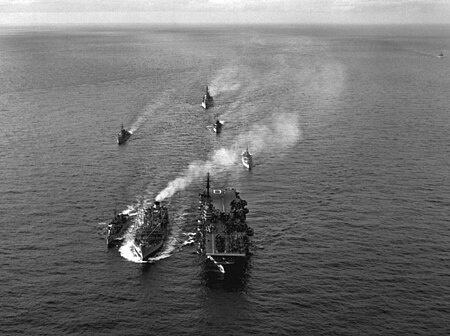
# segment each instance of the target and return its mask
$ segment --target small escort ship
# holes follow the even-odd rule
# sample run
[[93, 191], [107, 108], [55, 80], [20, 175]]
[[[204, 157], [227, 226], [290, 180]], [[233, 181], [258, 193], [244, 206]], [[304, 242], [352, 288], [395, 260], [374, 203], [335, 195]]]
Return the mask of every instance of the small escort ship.
[[222, 125], [224, 125], [218, 120], [220, 119], [216, 119], [216, 120], [213, 126], [213, 131], [217, 134], [219, 134], [220, 133], [222, 129]]
[[210, 94], [209, 91], [208, 86], [206, 86], [205, 95], [203, 97], [202, 104], [201, 104], [204, 109], [207, 109], [212, 106], [214, 101], [213, 102], [213, 98]]
[[251, 170], [253, 166], [253, 163], [252, 156], [248, 150], [248, 146], [246, 150], [246, 151], [243, 152], [241, 156], [242, 162], [245, 167], [249, 170]]
[[169, 221], [168, 210], [165, 206], [161, 206], [160, 202], [155, 201], [152, 207], [146, 208], [144, 213], [143, 224], [137, 231], [135, 237], [133, 245], [133, 249], [135, 253], [142, 261], [146, 261], [160, 251], [169, 233]]
[[107, 247], [111, 247], [115, 245], [119, 245], [123, 240], [123, 236], [130, 225], [132, 221], [132, 217], [127, 214], [121, 214], [116, 214], [112, 220], [108, 225], [107, 235], [106, 237]]
[[125, 129], [124, 128], [122, 123], [121, 129], [118, 134], [117, 142], [119, 146], [120, 145], [124, 143], [131, 137], [131, 135], [133, 134]]
[[246, 215], [249, 211], [246, 208], [247, 202], [239, 197], [239, 193], [233, 188], [224, 188], [216, 189], [210, 187], [209, 172], [207, 178], [207, 183], [204, 192], [200, 194], [199, 207], [199, 215], [197, 227], [198, 253], [204, 257], [206, 271], [221, 274], [244, 267], [250, 254], [249, 248], [250, 242], [249, 236], [253, 236], [253, 230], [246, 223]]

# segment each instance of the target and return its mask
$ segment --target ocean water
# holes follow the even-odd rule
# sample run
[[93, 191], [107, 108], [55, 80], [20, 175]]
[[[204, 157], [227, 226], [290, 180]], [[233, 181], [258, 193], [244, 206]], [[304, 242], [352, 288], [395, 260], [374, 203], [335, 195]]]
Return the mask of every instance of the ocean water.
[[[3, 28], [0, 32], [0, 154], [0, 226], [2, 241], [0, 248], [0, 334], [7, 335], [450, 335], [450, 173], [450, 26], [335, 27], [331, 26], [150, 27], [105, 27]], [[254, 228], [251, 258], [245, 275], [213, 282], [204, 275], [192, 236], [195, 229], [197, 200], [209, 170], [213, 186], [235, 186], [249, 205], [248, 224]], [[148, 263], [136, 263], [126, 244], [120, 249], [107, 249], [103, 234], [115, 210], [136, 213], [158, 196], [169, 206], [173, 232], [162, 253]], [[248, 146], [257, 166], [250, 173], [241, 166], [239, 155]], [[122, 123], [134, 133], [125, 145], [117, 146], [116, 135]], [[215, 99], [215, 106], [205, 112], [200, 105], [206, 84]], [[224, 122], [223, 133], [216, 136], [210, 128], [216, 116]], [[125, 238], [126, 243], [133, 237], [132, 229]]]

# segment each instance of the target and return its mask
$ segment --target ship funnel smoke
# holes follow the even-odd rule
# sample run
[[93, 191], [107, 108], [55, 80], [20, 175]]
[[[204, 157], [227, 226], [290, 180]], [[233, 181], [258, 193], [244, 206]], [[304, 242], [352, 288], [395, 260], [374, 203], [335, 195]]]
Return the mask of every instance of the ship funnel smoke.
[[132, 125], [130, 128], [130, 133], [134, 133], [140, 126], [144, 121], [145, 120], [144, 116], [140, 116]]
[[247, 147], [250, 153], [259, 155], [263, 153], [282, 155], [284, 150], [290, 147], [296, 143], [301, 139], [301, 130], [299, 126], [299, 122], [298, 117], [287, 113], [274, 115], [266, 124], [254, 124], [250, 130], [250, 131], [240, 137], [236, 142], [235, 147], [239, 147], [243, 152]]
[[144, 110], [142, 114], [136, 120], [131, 126], [129, 131], [132, 133], [134, 133], [149, 117], [152, 113], [154, 109], [152, 106], [147, 106]]
[[143, 111], [140, 116], [137, 117], [137, 118], [131, 126], [129, 132], [133, 133], [138, 129], [140, 128], [143, 123], [147, 121], [154, 113], [156, 110], [164, 106], [166, 103], [170, 94], [170, 92], [166, 91], [158, 96], [158, 101], [154, 102], [155, 103], [148, 104], [144, 107]]
[[226, 67], [228, 68], [221, 69], [218, 73], [216, 77], [209, 84], [209, 91], [212, 97], [219, 95], [223, 92], [232, 91], [236, 91], [240, 88], [240, 84], [237, 77], [239, 73], [238, 72], [237, 68], [231, 67]]
[[157, 201], [161, 201], [171, 196], [177, 192], [186, 189], [192, 182], [200, 179], [210, 172], [213, 174], [229, 170], [236, 163], [239, 156], [237, 152], [229, 149], [222, 148], [222, 149], [217, 150], [213, 153], [212, 158], [206, 161], [195, 161], [191, 163], [181, 176], [168, 183], [167, 187], [158, 194], [155, 199]]
[[266, 124], [255, 124], [249, 132], [238, 137], [232, 145], [228, 148], [222, 148], [213, 152], [210, 159], [206, 161], [193, 161], [181, 175], [174, 180], [168, 183], [167, 187], [156, 196], [155, 201], [161, 201], [172, 196], [177, 192], [184, 190], [194, 181], [198, 181], [203, 178], [209, 171], [213, 176], [219, 173], [230, 171], [239, 167], [238, 165], [242, 151], [248, 146], [250, 152], [258, 157], [263, 153], [277, 155], [282, 155], [284, 150], [295, 144], [301, 137], [301, 132], [298, 123], [298, 118], [289, 114], [277, 114]]

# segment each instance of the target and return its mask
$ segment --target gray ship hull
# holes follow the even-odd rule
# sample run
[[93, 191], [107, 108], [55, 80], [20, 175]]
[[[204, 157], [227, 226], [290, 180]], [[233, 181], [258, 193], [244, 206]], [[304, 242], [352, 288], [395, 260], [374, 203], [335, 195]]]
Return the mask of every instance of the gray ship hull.
[[162, 241], [158, 243], [153, 245], [147, 246], [149, 245], [142, 246], [134, 244], [133, 247], [135, 253], [139, 258], [142, 261], [148, 261], [148, 259], [154, 256], [162, 249], [164, 241]]

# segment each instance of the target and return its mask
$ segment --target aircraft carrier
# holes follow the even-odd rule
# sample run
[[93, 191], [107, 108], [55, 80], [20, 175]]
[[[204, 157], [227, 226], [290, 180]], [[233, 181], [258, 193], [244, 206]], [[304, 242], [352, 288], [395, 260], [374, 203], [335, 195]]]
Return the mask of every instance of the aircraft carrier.
[[253, 229], [248, 226], [246, 222], [246, 216], [249, 211], [246, 207], [247, 202], [239, 197], [239, 193], [236, 189], [231, 187], [223, 188], [210, 188], [210, 178], [208, 172], [206, 188], [200, 195], [199, 206], [199, 215], [197, 224], [198, 252], [204, 257], [205, 267], [208, 272], [225, 273], [245, 265], [250, 254], [249, 248], [250, 242], [249, 237], [253, 235]]

